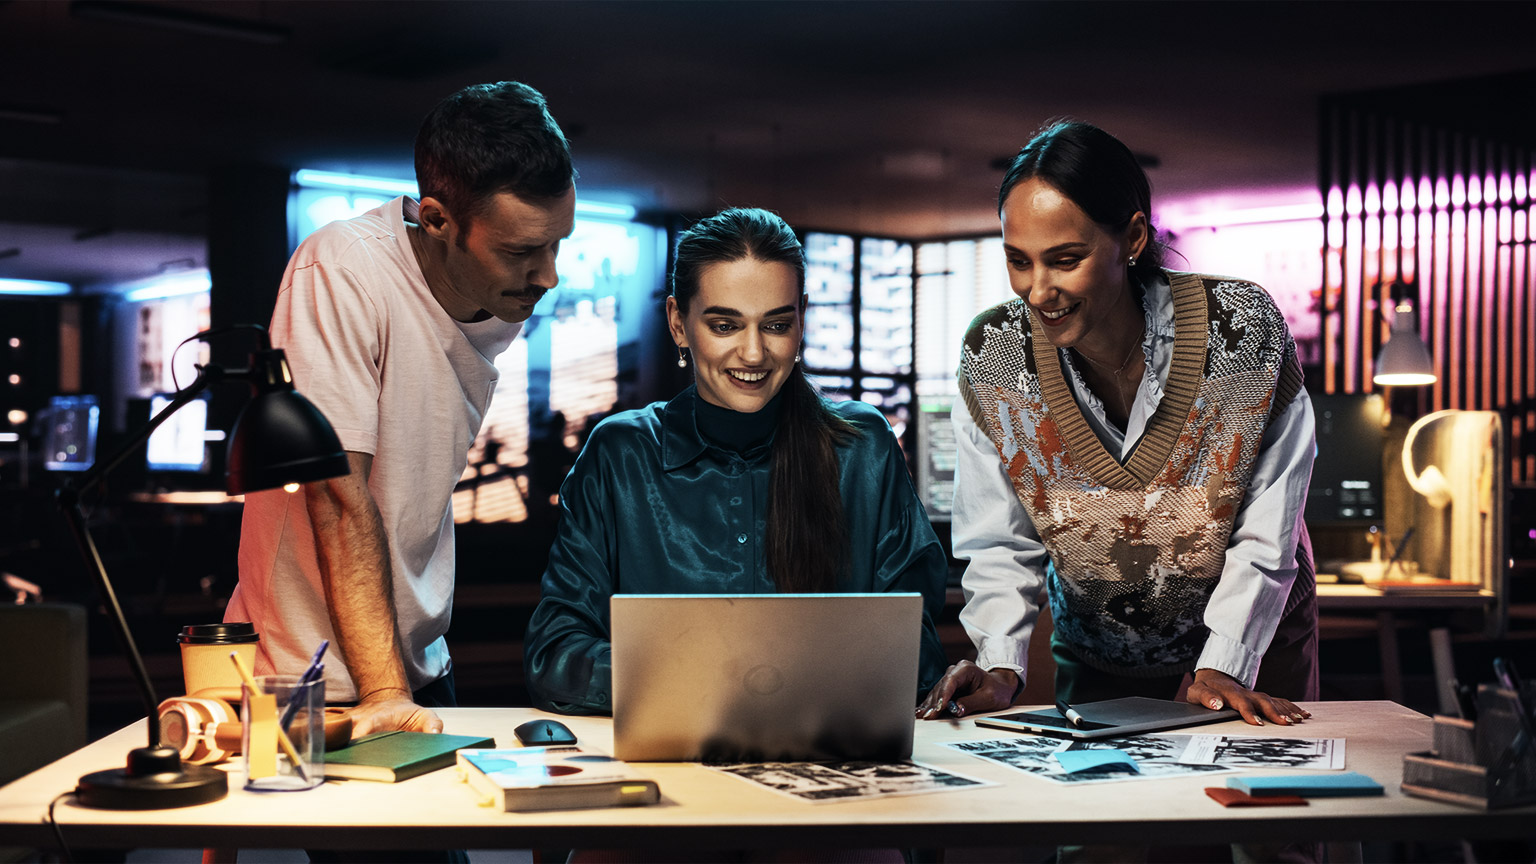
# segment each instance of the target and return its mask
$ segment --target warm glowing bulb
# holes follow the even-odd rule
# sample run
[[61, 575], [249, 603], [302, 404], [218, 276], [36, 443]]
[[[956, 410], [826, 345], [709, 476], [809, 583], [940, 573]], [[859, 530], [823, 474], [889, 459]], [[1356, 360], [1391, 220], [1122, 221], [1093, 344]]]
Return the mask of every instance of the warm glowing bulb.
[[300, 489], [300, 484], [295, 482], [286, 484], [282, 487], [285, 492], [292, 493], [296, 492]]
[[13, 409], [8, 412], [7, 418], [12, 425], [20, 425], [26, 422], [28, 418], [28, 414], [25, 410], [17, 409]]

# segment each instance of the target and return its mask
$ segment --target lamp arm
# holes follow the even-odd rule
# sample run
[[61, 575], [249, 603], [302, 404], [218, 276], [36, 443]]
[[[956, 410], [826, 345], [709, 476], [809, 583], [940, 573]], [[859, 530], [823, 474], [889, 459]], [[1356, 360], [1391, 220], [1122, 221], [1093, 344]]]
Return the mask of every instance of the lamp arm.
[[215, 364], [209, 364], [199, 368], [198, 376], [186, 387], [174, 394], [169, 404], [156, 415], [126, 443], [105, 460], [100, 460], [76, 482], [68, 484], [60, 495], [72, 494], [76, 499], [99, 484], [113, 470], [135, 452], [174, 413], [226, 377], [225, 369]]
[[58, 502], [101, 599], [105, 604], [114, 634], [128, 659], [146, 709], [148, 729], [148, 747], [154, 748], [160, 745], [160, 731], [157, 713], [158, 700], [140, 653], [131, 634], [123, 612], [89, 529], [87, 517], [80, 503], [81, 496], [101, 483], [107, 475], [148, 440], [151, 434], [173, 414], [226, 375], [222, 367], [210, 364], [201, 368], [196, 379], [173, 397], [171, 402], [150, 420], [148, 424], [110, 457], [99, 461], [76, 482], [68, 483], [58, 492]]

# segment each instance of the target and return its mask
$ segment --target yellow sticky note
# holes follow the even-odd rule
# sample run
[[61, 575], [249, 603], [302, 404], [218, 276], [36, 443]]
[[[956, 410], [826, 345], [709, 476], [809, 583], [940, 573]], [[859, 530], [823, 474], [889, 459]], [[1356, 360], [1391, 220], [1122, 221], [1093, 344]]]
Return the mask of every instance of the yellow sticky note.
[[247, 691], [246, 696], [249, 701], [250, 724], [248, 749], [245, 754], [248, 778], [272, 777], [277, 773], [277, 722], [276, 697], [271, 694], [254, 695]]

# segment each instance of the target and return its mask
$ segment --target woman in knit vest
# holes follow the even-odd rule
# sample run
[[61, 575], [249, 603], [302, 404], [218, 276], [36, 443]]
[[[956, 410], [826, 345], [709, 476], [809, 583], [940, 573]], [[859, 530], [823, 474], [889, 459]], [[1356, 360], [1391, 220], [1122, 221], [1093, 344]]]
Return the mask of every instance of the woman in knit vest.
[[1291, 701], [1317, 700], [1315, 584], [1302, 514], [1314, 451], [1313, 417], [1289, 333], [1279, 310], [1260, 287], [1240, 279], [1167, 271], [1152, 230], [1149, 182], [1129, 149], [1108, 133], [1084, 123], [1066, 121], [1044, 129], [1015, 157], [1000, 189], [999, 206], [1011, 285], [1018, 298], [978, 315], [967, 333], [958, 375], [963, 404], [953, 414], [959, 451], [952, 525], [955, 555], [968, 560], [962, 621], [977, 648], [978, 660], [953, 666], [917, 710], [921, 719], [1005, 709], [1022, 691], [1029, 641], [1043, 587], [1056, 625], [1051, 643], [1058, 699], [1075, 704], [1133, 695], [1174, 699], [1188, 676], [1187, 700], [1214, 709], [1231, 706], [1250, 724], [1292, 724], [1310, 715]]

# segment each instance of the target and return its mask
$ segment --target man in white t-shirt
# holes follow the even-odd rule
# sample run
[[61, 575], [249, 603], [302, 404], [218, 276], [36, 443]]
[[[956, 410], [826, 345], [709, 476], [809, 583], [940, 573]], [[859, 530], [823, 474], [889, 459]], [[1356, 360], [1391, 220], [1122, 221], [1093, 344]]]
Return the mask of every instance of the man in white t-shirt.
[[555, 261], [559, 244], [573, 229], [575, 197], [568, 144], [538, 91], [514, 81], [468, 87], [443, 100], [424, 120], [414, 147], [421, 202], [401, 197], [361, 216], [322, 227], [302, 243], [287, 267], [272, 320], [272, 343], [285, 349], [298, 388], [329, 418], [348, 453], [351, 475], [305, 486], [299, 493], [257, 492], [246, 498], [239, 559], [240, 578], [224, 619], [253, 622], [261, 636], [256, 672], [300, 674], [323, 638], [332, 641], [324, 669], [328, 702], [354, 702], [354, 735], [394, 729], [440, 731], [443, 724], [431, 708], [454, 705], [452, 666], [443, 637], [449, 626], [455, 571], [451, 497], [498, 381], [494, 359], [510, 344], [540, 298], [557, 284]]

